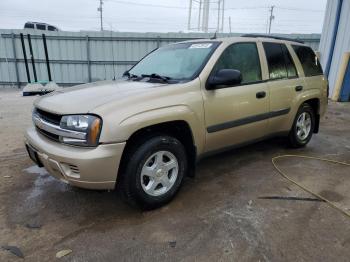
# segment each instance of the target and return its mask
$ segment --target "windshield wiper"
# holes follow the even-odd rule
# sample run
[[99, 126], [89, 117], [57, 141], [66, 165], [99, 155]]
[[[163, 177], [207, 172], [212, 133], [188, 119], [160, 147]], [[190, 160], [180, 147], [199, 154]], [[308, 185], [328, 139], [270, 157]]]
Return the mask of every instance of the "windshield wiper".
[[139, 78], [139, 76], [134, 74], [132, 74], [128, 71], [124, 72], [123, 76], [129, 77], [128, 78], [128, 79], [137, 78]]
[[167, 81], [172, 79], [173, 78], [166, 76], [162, 76], [156, 73], [151, 73], [153, 74], [144, 74], [140, 75], [143, 77], [147, 77], [157, 79], [163, 80], [165, 82], [169, 82]]

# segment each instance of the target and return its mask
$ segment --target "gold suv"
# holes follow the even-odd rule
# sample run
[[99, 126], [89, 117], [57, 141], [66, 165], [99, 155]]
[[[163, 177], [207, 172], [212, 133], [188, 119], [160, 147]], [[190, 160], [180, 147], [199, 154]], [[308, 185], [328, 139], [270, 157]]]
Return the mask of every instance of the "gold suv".
[[186, 175], [194, 176], [196, 161], [206, 155], [273, 136], [285, 135], [292, 147], [303, 147], [310, 141], [312, 134], [318, 132], [320, 118], [326, 111], [328, 86], [317, 57], [310, 47], [294, 40], [251, 35], [242, 37], [190, 41], [172, 44], [153, 51], [125, 73], [120, 80], [91, 83], [64, 89], [41, 97], [34, 102], [33, 119], [34, 126], [26, 131], [26, 146], [30, 157], [39, 166], [44, 167], [53, 176], [74, 186], [93, 189], [114, 189], [117, 183], [126, 200], [143, 208], [153, 208], [163, 205], [174, 197]]

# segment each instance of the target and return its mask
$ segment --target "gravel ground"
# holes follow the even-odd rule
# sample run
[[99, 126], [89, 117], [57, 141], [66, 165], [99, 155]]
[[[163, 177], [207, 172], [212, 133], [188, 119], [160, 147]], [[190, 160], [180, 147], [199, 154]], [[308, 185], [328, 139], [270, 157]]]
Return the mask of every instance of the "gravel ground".
[[[143, 212], [132, 208], [123, 203], [116, 192], [83, 190], [71, 187], [49, 176], [44, 169], [36, 168], [27, 156], [23, 144], [24, 129], [31, 124], [31, 107], [35, 97], [22, 97], [19, 91], [1, 89], [0, 94], [0, 208], [0, 246], [17, 246], [23, 254], [25, 261], [53, 261], [58, 251], [70, 249], [71, 253], [57, 260], [64, 261], [256, 261], [348, 261], [350, 256], [350, 219], [325, 203], [318, 201], [265, 199], [261, 197], [283, 197], [314, 198], [283, 178], [272, 168], [271, 157], [283, 154], [303, 154], [350, 162], [350, 103], [330, 103], [328, 113], [322, 121], [320, 131], [306, 148], [295, 150], [287, 148], [283, 139], [273, 139], [224, 153], [205, 159], [199, 163], [196, 178], [187, 179], [177, 197], [167, 206], [153, 211]], [[313, 160], [285, 159], [279, 161], [279, 166], [294, 179], [332, 201], [344, 210], [350, 210], [349, 175], [350, 168]], [[0, 261], [16, 261], [21, 260], [9, 251], [0, 248]]]

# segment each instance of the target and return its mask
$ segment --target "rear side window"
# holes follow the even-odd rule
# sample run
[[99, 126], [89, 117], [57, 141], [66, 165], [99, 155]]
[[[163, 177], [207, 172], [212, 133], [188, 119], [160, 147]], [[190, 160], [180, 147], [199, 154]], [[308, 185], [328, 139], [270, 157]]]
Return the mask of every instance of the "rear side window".
[[255, 43], [237, 43], [230, 46], [223, 52], [221, 56], [218, 60], [214, 68], [214, 72], [223, 69], [232, 69], [239, 70], [242, 75], [242, 84], [246, 84], [261, 81], [261, 72], [260, 61], [258, 52], [257, 47]]
[[269, 70], [269, 79], [275, 79], [292, 78], [297, 77], [297, 72], [294, 64], [287, 47], [283, 44], [264, 42], [263, 45], [265, 52]]
[[292, 46], [300, 61], [303, 69], [304, 71], [305, 76], [311, 76], [322, 75], [323, 73], [322, 68], [317, 57], [313, 51], [310, 47], [294, 45], [292, 45]]
[[279, 79], [286, 78], [288, 77], [284, 59], [284, 55], [280, 44], [265, 42], [264, 41], [263, 45], [265, 52], [269, 70], [269, 78], [272, 79]]
[[36, 24], [36, 28], [39, 30], [46, 30], [46, 25], [42, 24]]
[[287, 72], [288, 79], [289, 78], [293, 78], [298, 76], [296, 68], [292, 58], [287, 48], [283, 43], [281, 46], [284, 56], [285, 64]]

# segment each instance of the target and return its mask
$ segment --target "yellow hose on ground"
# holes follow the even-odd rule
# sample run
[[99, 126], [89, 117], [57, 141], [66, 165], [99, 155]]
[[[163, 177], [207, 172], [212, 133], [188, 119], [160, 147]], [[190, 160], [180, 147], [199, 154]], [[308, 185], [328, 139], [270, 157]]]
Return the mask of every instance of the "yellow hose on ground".
[[300, 155], [281, 155], [272, 158], [272, 163], [275, 168], [281, 176], [299, 187], [305, 191], [313, 195], [317, 198], [324, 201], [330, 206], [334, 208], [342, 213], [346, 216], [350, 218], [350, 213], [336, 205], [332, 202], [317, 193], [314, 192], [304, 186], [300, 184], [296, 181], [286, 175], [286, 173], [281, 170], [276, 164], [276, 160], [283, 158], [293, 157], [317, 160], [326, 162], [348, 166], [350, 166], [350, 163], [342, 162], [334, 160], [321, 158], [317, 157], [308, 156]]

